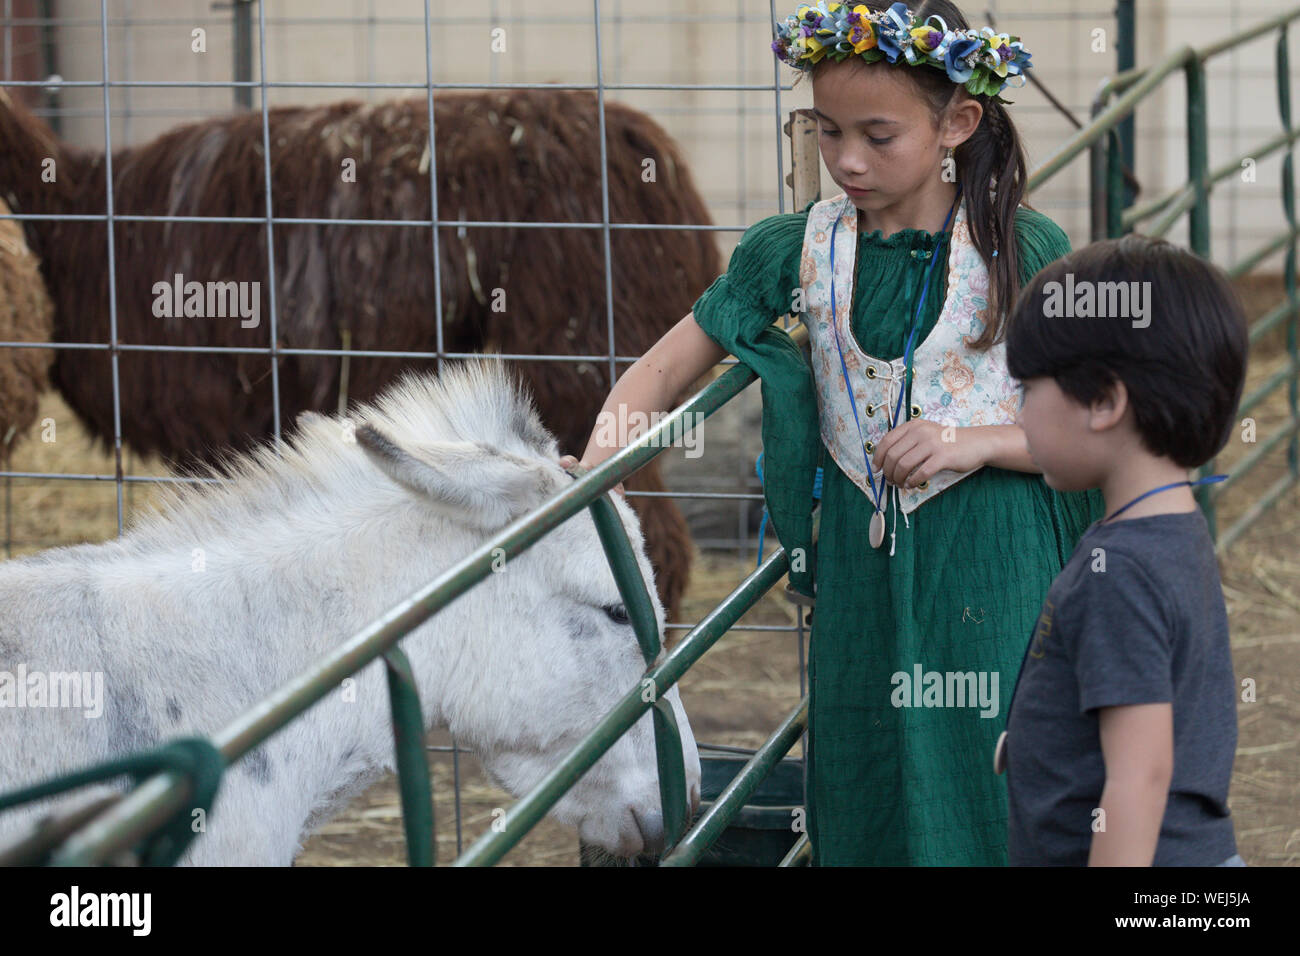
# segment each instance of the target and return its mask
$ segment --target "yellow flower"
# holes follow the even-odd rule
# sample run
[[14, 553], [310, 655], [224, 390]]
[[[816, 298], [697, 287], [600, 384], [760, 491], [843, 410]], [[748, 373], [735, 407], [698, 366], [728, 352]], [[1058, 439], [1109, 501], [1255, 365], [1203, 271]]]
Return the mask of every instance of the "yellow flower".
[[[996, 64], [991, 67], [991, 71], [1000, 77], [1005, 78], [1008, 74], [1008, 60], [1012, 58], [1014, 53], [1009, 46], [1009, 35], [1001, 34], [988, 39], [988, 48]], [[1006, 52], [1004, 57], [1002, 52], [1004, 48]]]
[[805, 52], [801, 53], [801, 58], [813, 63], [818, 62], [825, 54], [825, 45], [813, 37], [801, 37], [796, 40], [797, 44], [803, 48]]
[[929, 26], [923, 26], [912, 29], [910, 33], [913, 38], [913, 44], [921, 51], [928, 53], [937, 47], [942, 40], [943, 34]]
[[867, 18], [871, 11], [867, 6], [860, 4], [853, 8], [852, 12], [861, 15], [862, 19], [857, 23], [863, 38], [853, 45], [853, 54], [860, 54], [877, 46], [877, 38], [873, 23]]

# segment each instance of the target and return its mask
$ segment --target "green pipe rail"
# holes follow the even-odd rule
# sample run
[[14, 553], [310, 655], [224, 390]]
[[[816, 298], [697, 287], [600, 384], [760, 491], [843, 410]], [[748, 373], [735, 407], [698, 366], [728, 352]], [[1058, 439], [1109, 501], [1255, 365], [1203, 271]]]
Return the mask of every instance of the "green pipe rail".
[[[490, 865], [503, 857], [648, 709], [652, 709], [667, 850], [675, 846], [689, 822], [681, 736], [671, 709], [661, 695], [789, 571], [789, 561], [780, 548], [664, 656], [651, 599], [631, 546], [608, 491], [691, 432], [686, 422], [702, 422], [757, 378], [746, 366], [737, 364], [630, 445], [622, 449], [538, 509], [516, 521], [212, 736], [209, 745], [227, 769], [364, 667], [382, 655], [386, 663], [408, 862], [415, 867], [434, 864], [434, 816], [418, 694], [399, 640], [488, 575], [501, 554], [513, 558], [582, 509], [589, 507], [649, 670], [576, 748], [529, 794], [511, 806], [498, 826], [467, 849], [455, 865]], [[0, 850], [0, 863], [85, 866], [153, 858], [145, 848], [156, 833], [190, 816], [195, 789], [188, 773], [168, 768], [148, 776], [126, 793], [39, 823], [35, 832]], [[0, 795], [0, 810], [148, 765], [143, 754]], [[806, 727], [806, 709], [783, 725], [784, 750], [764, 747], [762, 768], [784, 755]], [[709, 820], [729, 820], [743, 805], [735, 798], [715, 802]], [[797, 326], [790, 334], [799, 345], [807, 341], [807, 330]], [[757, 785], [752, 767], [740, 775]], [[689, 834], [692, 848], [700, 848], [699, 838]]]
[[[210, 749], [205, 779], [187, 762], [163, 759], [168, 748], [117, 760], [0, 796], [0, 810], [115, 775], [134, 774], [138, 783], [130, 790], [45, 820], [0, 852], [0, 864], [78, 865], [148, 861], [175, 862], [185, 843], [158, 849], [159, 834], [176, 834], [195, 803], [210, 802], [220, 774], [335, 689], [341, 681], [382, 656], [386, 667], [408, 861], [418, 867], [435, 863], [433, 806], [418, 694], [399, 641], [489, 574], [500, 553], [514, 558], [585, 507], [590, 510], [648, 667], [644, 676], [557, 766], [454, 862], [459, 866], [490, 865], [500, 860], [648, 709], [652, 711], [666, 841], [661, 866], [693, 866], [742, 809], [746, 801], [807, 728], [807, 698], [788, 716], [698, 820], [689, 821], [680, 731], [662, 695], [790, 570], [783, 547], [775, 551], [666, 655], [661, 646], [649, 592], [608, 492], [690, 432], [685, 422], [700, 422], [753, 383], [755, 374], [737, 364], [641, 436], [530, 514], [523, 516], [206, 740], [180, 741], [200, 757]], [[1157, 217], [1152, 234], [1163, 235], [1184, 213], [1189, 215], [1192, 249], [1205, 258], [1210, 254], [1209, 195], [1214, 185], [1240, 168], [1240, 161], [1286, 150], [1283, 165], [1284, 206], [1290, 228], [1228, 270], [1234, 278], [1284, 248], [1287, 299], [1251, 327], [1251, 343], [1286, 321], [1288, 364], [1242, 400], [1240, 414], [1250, 411], [1284, 382], [1289, 383], [1290, 421], [1235, 467], [1228, 481], [1197, 493], [1214, 532], [1214, 500], [1287, 438], [1289, 472], [1215, 541], [1224, 549], [1297, 481], [1296, 243], [1297, 239], [1291, 148], [1298, 134], [1291, 124], [1286, 40], [1288, 25], [1300, 15], [1299, 8], [1197, 51], [1185, 46], [1150, 68], [1127, 70], [1105, 81], [1094, 100], [1093, 119], [1034, 172], [1027, 184], [1031, 192], [1089, 149], [1094, 238], [1121, 235], [1138, 223]], [[1210, 58], [1274, 30], [1279, 32], [1276, 61], [1282, 132], [1234, 163], [1208, 169], [1204, 65]], [[1187, 86], [1188, 182], [1160, 197], [1124, 209], [1120, 124], [1166, 77], [1181, 68]], [[804, 833], [781, 861], [782, 866], [808, 865], [812, 849]], [[807, 341], [807, 330], [799, 324], [787, 331], [801, 348]]]
[[[1226, 481], [1194, 490], [1220, 554], [1240, 538], [1242, 534], [1300, 480], [1300, 455], [1298, 451], [1300, 364], [1297, 355], [1296, 243], [1298, 234], [1292, 149], [1300, 132], [1292, 124], [1289, 79], [1288, 27], [1300, 16], [1300, 7], [1199, 49], [1183, 46], [1149, 68], [1129, 69], [1105, 80], [1094, 97], [1091, 123], [1069, 140], [1030, 177], [1029, 189], [1037, 188], [1087, 148], [1090, 153], [1093, 240], [1120, 237], [1142, 223], [1151, 222], [1143, 234], [1165, 237], [1185, 213], [1188, 217], [1190, 249], [1208, 261], [1212, 261], [1209, 201], [1214, 185], [1241, 171], [1245, 165], [1284, 150], [1281, 175], [1283, 205], [1288, 227], [1225, 271], [1234, 280], [1246, 274], [1271, 255], [1284, 249], [1285, 299], [1249, 327], [1250, 346], [1284, 322], [1287, 363], [1241, 401], [1237, 416], [1244, 416], [1284, 383], [1288, 384], [1289, 419], [1232, 468]], [[1277, 35], [1274, 61], [1281, 132], [1217, 168], [1209, 169], [1205, 66], [1208, 60], [1276, 31]], [[1159, 196], [1125, 208], [1123, 145], [1116, 129], [1135, 108], [1177, 70], [1183, 71], [1186, 94], [1188, 181]], [[1287, 442], [1287, 470], [1222, 533], [1218, 532], [1216, 503], [1283, 442]], [[1197, 471], [1200, 478], [1217, 472], [1213, 459]]]

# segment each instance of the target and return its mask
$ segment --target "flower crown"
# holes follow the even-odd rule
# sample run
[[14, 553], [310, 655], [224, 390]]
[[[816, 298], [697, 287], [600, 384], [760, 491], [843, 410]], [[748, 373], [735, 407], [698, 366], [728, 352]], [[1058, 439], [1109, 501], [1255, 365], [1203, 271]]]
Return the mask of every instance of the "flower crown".
[[861, 2], [850, 9], [846, 3], [821, 1], [814, 6], [800, 4], [795, 14], [775, 23], [773, 50], [779, 58], [796, 69], [808, 71], [828, 53], [838, 62], [857, 54], [868, 64], [885, 58], [889, 63], [903, 62], [910, 66], [926, 65], [945, 70], [952, 82], [963, 84], [971, 95], [987, 94], [998, 102], [1007, 103], [997, 95], [1010, 83], [1009, 77], [1018, 77], [1021, 82], [1010, 84], [1019, 88], [1025, 81], [1024, 71], [1031, 67], [1031, 54], [1024, 49], [1018, 37], [994, 32], [989, 26], [979, 30], [949, 30], [943, 19], [936, 14], [920, 20], [903, 2], [896, 2], [884, 13], [873, 12]]

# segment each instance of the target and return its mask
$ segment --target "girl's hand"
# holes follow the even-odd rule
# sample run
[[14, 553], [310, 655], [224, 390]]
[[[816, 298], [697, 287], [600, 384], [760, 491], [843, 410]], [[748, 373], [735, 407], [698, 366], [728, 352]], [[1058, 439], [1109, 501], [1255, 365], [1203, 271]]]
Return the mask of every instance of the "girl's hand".
[[972, 471], [986, 464], [992, 451], [985, 433], [977, 427], [953, 427], [950, 433], [955, 440], [943, 441], [943, 434], [948, 427], [926, 419], [915, 418], [889, 431], [876, 447], [870, 464], [889, 482], [899, 487], [915, 487], [945, 469], [960, 472]]
[[[583, 470], [589, 470], [594, 466], [585, 461], [579, 462], [577, 458], [571, 455], [565, 455], [560, 458], [559, 463], [561, 467], [567, 471], [577, 467]], [[613, 490], [625, 498], [624, 485], [620, 482], [615, 486]]]

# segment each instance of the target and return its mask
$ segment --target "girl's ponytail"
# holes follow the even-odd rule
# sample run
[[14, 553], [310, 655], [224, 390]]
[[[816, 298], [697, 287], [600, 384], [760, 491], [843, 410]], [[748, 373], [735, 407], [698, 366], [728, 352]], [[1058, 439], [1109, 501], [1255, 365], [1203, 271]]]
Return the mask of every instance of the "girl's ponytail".
[[1022, 200], [1027, 180], [1027, 161], [1018, 133], [1004, 106], [984, 96], [976, 97], [985, 110], [981, 122], [972, 136], [953, 150], [957, 175], [967, 202], [967, 214], [973, 242], [984, 260], [989, 272], [989, 305], [986, 315], [996, 318], [986, 323], [982, 334], [968, 343], [975, 350], [986, 350], [1004, 337], [1006, 316], [1019, 290], [1019, 264], [1014, 232], [1015, 213]]

